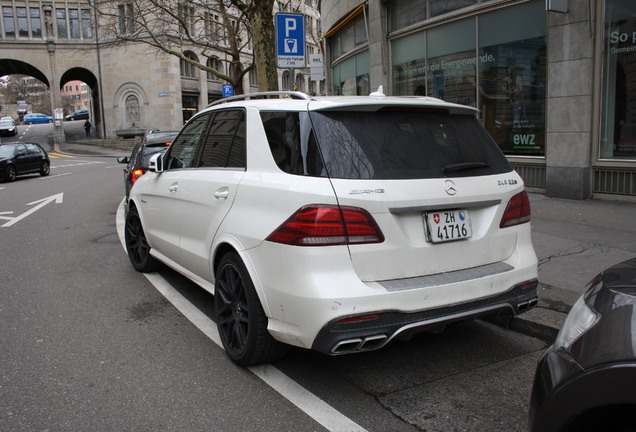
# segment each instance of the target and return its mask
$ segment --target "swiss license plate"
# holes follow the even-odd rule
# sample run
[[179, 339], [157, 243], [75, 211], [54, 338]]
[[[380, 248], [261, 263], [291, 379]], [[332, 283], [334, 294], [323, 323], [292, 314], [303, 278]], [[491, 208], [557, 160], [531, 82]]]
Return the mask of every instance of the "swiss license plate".
[[472, 236], [472, 229], [468, 210], [462, 209], [449, 210], [430, 212], [424, 213], [428, 237], [432, 243], [438, 243], [469, 238]]

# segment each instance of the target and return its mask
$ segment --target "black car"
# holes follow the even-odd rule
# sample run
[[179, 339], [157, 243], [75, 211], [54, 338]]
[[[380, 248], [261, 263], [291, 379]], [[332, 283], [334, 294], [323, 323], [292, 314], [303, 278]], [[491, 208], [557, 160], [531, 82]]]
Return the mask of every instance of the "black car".
[[0, 145], [0, 178], [7, 182], [11, 182], [15, 180], [16, 176], [25, 174], [38, 173], [43, 176], [49, 175], [50, 171], [50, 161], [47, 153], [40, 145], [33, 143], [16, 143], [14, 144], [6, 144]]
[[529, 431], [534, 432], [567, 431], [636, 431], [636, 417], [633, 413], [636, 406], [636, 257], [607, 269], [590, 282], [585, 293], [572, 307], [555, 342], [540, 360], [535, 377], [530, 406]]
[[17, 128], [15, 124], [12, 119], [4, 119], [0, 120], [0, 136], [15, 136], [17, 133]]
[[121, 157], [116, 160], [120, 163], [126, 163], [127, 165], [124, 170], [125, 193], [127, 198], [132, 186], [138, 178], [148, 170], [148, 163], [151, 156], [156, 153], [165, 151], [179, 132], [175, 131], [150, 131], [134, 148], [130, 157]]
[[69, 121], [78, 120], [85, 120], [89, 118], [89, 111], [87, 110], [78, 110], [65, 117], [65, 120]]

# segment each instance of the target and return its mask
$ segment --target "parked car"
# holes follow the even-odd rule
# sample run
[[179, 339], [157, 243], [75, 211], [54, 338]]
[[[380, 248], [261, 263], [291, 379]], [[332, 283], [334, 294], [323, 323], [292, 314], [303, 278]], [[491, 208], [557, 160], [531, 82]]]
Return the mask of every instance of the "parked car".
[[69, 121], [78, 120], [85, 120], [89, 119], [89, 111], [87, 110], [78, 110], [65, 117], [65, 120]]
[[128, 164], [124, 169], [124, 175], [125, 193], [127, 199], [129, 195], [130, 189], [137, 179], [145, 173], [148, 169], [149, 160], [151, 156], [159, 152], [164, 152], [172, 142], [179, 131], [152, 131], [143, 137], [141, 141], [134, 146], [130, 157], [118, 157], [117, 162]]
[[50, 116], [40, 113], [31, 113], [25, 115], [23, 122], [25, 125], [43, 123], [52, 123], [54, 119]]
[[10, 183], [15, 180], [16, 176], [25, 174], [38, 173], [43, 176], [49, 175], [50, 171], [50, 161], [47, 153], [40, 145], [33, 143], [17, 143], [13, 144], [6, 144], [0, 145], [0, 179]]
[[636, 298], [636, 257], [605, 270], [589, 283], [585, 293], [572, 307], [554, 343], [540, 360], [536, 373], [531, 397], [529, 428], [530, 432], [571, 431], [583, 432], [600, 431], [636, 431], [636, 419], [632, 413], [636, 405], [636, 393], [633, 385], [636, 381]]
[[17, 129], [15, 124], [11, 118], [7, 118], [5, 119], [1, 119], [0, 122], [0, 136], [15, 136], [17, 133]]
[[228, 356], [238, 364], [249, 365], [272, 361], [284, 355], [287, 344], [335, 355], [379, 349], [396, 337], [406, 338], [418, 331], [443, 329], [450, 322], [498, 313], [515, 314], [526, 311], [536, 304], [537, 260], [530, 237], [530, 204], [521, 179], [478, 121], [475, 109], [426, 97], [387, 97], [377, 91], [370, 96], [313, 98], [293, 91], [227, 97], [191, 118], [165, 153], [151, 157], [148, 173], [138, 179], [131, 190], [125, 225], [125, 242], [130, 260], [135, 269], [146, 273], [167, 264], [214, 294], [220, 337]]

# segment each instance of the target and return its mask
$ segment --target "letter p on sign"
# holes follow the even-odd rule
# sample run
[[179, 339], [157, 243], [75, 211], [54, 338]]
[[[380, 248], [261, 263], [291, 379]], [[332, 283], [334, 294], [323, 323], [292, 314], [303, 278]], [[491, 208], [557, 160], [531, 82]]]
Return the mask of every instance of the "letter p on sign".
[[292, 18], [286, 18], [285, 21], [285, 37], [290, 37], [290, 32], [292, 32], [296, 30], [297, 29], [296, 24], [296, 20]]

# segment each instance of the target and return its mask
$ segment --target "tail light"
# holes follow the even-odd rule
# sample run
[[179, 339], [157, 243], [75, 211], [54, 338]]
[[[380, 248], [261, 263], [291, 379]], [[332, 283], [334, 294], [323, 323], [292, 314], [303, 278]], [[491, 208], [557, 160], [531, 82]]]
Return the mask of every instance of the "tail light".
[[303, 246], [317, 246], [380, 243], [384, 241], [384, 237], [372, 216], [364, 209], [353, 207], [326, 205], [309, 205], [300, 209], [270, 235], [267, 239], [268, 241], [290, 245]]
[[528, 196], [526, 192], [522, 191], [512, 197], [508, 203], [500, 223], [500, 228], [504, 228], [518, 225], [529, 222], [531, 218], [531, 210]]
[[137, 169], [131, 172], [131, 184], [134, 184], [140, 176], [141, 177], [145, 172], [145, 170], [141, 169]]

